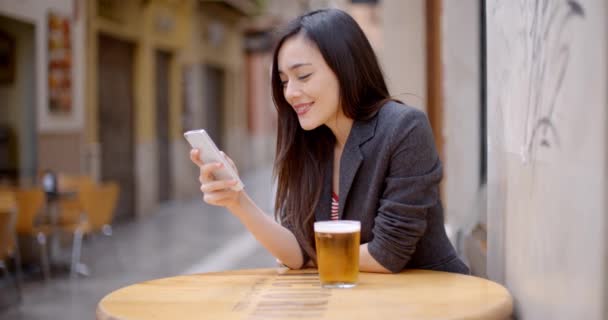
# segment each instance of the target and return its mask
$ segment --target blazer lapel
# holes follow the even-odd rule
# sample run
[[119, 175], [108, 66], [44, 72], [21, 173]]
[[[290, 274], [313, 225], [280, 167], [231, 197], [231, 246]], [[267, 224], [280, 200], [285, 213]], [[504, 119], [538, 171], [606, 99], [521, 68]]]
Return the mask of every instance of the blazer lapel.
[[[343, 211], [354, 179], [363, 160], [363, 154], [360, 148], [360, 146], [374, 136], [378, 115], [377, 114], [369, 120], [363, 121], [355, 121], [348, 138], [343, 151], [340, 162], [339, 197], [339, 219], [343, 219]], [[331, 174], [329, 175], [329, 185], [331, 191]]]
[[325, 175], [323, 181], [321, 193], [318, 204], [315, 209], [315, 221], [325, 221], [331, 219], [331, 201], [332, 185], [333, 167], [331, 159], [333, 159], [333, 149], [332, 153], [329, 158], [330, 160], [325, 163]]

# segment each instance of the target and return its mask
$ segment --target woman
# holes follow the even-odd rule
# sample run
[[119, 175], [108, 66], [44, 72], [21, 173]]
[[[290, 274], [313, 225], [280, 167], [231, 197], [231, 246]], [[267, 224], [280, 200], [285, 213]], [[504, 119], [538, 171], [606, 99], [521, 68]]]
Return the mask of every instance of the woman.
[[213, 171], [222, 165], [200, 162], [197, 150], [191, 150], [191, 158], [200, 168], [201, 189], [206, 203], [225, 207], [241, 220], [258, 241], [286, 266], [296, 269], [314, 264], [316, 260], [313, 226], [314, 221], [337, 219], [359, 220], [361, 225], [360, 270], [370, 272], [399, 272], [406, 268], [421, 268], [468, 274], [468, 268], [457, 256], [445, 233], [442, 208], [439, 197], [439, 183], [442, 176], [441, 165], [435, 148], [430, 126], [424, 113], [390, 99], [382, 73], [374, 53], [362, 30], [348, 14], [336, 9], [313, 11], [297, 18], [288, 25], [275, 47], [272, 69], [272, 93], [278, 116], [278, 136], [274, 171], [278, 181], [275, 209], [279, 224], [262, 212], [245, 192], [228, 189], [237, 181], [213, 179]]

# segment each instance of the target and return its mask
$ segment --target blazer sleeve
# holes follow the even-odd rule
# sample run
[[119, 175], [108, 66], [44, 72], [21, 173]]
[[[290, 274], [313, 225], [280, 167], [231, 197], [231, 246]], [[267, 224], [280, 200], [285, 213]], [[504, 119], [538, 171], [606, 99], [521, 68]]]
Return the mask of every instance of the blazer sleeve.
[[374, 236], [368, 245], [369, 254], [389, 271], [396, 273], [404, 269], [416, 249], [417, 242], [424, 235], [427, 225], [427, 214], [431, 208], [437, 204], [439, 200], [438, 185], [442, 176], [442, 167], [434, 143], [432, 130], [425, 114], [418, 110], [408, 112], [401, 118], [397, 127], [393, 129], [390, 146], [391, 148], [388, 172], [384, 183], [385, 187], [380, 198], [378, 211], [372, 231]]

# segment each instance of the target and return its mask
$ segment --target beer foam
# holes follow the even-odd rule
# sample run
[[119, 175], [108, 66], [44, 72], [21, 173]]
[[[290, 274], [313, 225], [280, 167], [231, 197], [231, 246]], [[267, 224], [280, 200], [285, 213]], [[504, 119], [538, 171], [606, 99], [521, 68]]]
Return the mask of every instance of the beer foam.
[[314, 231], [324, 233], [350, 233], [360, 231], [360, 221], [322, 221], [320, 222], [314, 222]]

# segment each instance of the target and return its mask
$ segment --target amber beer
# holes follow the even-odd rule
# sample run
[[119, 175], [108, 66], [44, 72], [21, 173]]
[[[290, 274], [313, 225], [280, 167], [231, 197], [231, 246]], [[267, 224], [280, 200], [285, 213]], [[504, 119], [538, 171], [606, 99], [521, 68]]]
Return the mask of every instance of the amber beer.
[[314, 225], [317, 259], [320, 281], [322, 286], [328, 288], [347, 288], [354, 287], [358, 281], [359, 263], [360, 229], [360, 221], [339, 220], [341, 221], [329, 221], [315, 222]]

